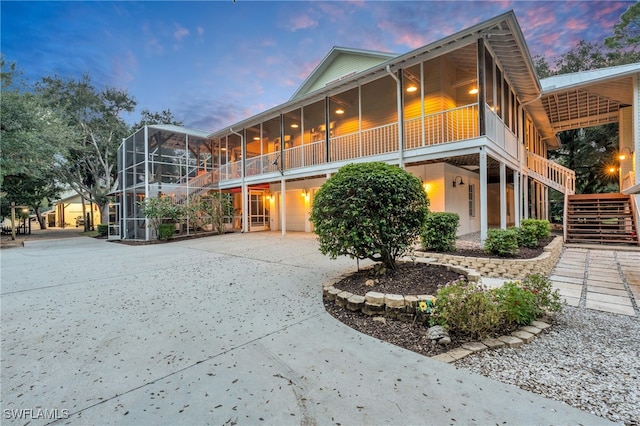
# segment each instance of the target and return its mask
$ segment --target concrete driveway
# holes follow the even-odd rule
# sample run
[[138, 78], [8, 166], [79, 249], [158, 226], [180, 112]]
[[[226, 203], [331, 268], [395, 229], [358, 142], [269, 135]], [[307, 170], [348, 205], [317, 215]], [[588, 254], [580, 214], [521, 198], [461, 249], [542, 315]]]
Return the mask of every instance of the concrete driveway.
[[256, 234], [234, 234], [159, 245], [129, 246], [86, 238], [26, 242], [25, 246], [1, 251], [2, 334], [2, 424], [49, 424], [54, 417], [70, 424], [215, 424], [508, 424], [604, 424], [608, 421], [565, 405], [418, 355], [359, 333], [339, 323], [323, 310], [320, 285], [335, 276], [355, 269], [355, 261], [346, 258], [332, 261], [319, 253], [313, 235], [264, 233]]

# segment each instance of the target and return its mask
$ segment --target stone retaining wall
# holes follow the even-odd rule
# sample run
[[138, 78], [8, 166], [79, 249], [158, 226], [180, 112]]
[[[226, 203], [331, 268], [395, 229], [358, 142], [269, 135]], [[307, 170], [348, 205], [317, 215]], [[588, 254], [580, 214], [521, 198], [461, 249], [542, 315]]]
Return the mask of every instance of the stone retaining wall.
[[[323, 285], [323, 296], [337, 305], [353, 311], [360, 311], [365, 314], [371, 316], [383, 316], [404, 321], [414, 321], [416, 314], [416, 308], [419, 301], [425, 301], [433, 298], [433, 295], [408, 295], [386, 294], [373, 291], [367, 292], [364, 296], [351, 293], [334, 287], [332, 282]], [[425, 263], [447, 267], [448, 270], [464, 275], [468, 281], [480, 284], [481, 280], [481, 276], [476, 271], [459, 266], [451, 265], [444, 265], [430, 261]], [[417, 261], [426, 261], [423, 259], [417, 259]]]
[[473, 269], [479, 272], [481, 276], [492, 278], [523, 279], [526, 275], [537, 273], [548, 276], [555, 266], [559, 258], [562, 251], [562, 237], [558, 236], [544, 248], [544, 252], [537, 258], [527, 259], [490, 258], [457, 256], [452, 254], [442, 253], [422, 252], [416, 251], [413, 256], [420, 257], [426, 257], [435, 259], [437, 263], [459, 266]]

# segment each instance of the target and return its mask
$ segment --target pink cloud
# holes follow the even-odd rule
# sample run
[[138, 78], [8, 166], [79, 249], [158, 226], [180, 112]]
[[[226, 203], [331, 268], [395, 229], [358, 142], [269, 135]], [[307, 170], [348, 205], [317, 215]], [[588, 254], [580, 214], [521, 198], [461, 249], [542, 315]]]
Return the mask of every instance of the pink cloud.
[[583, 30], [589, 27], [589, 26], [586, 22], [578, 20], [579, 19], [569, 19], [565, 24], [565, 28], [570, 29], [568, 30], [576, 31]]
[[304, 29], [314, 28], [318, 26], [318, 22], [307, 15], [299, 15], [291, 19], [290, 29], [295, 32], [296, 31]]

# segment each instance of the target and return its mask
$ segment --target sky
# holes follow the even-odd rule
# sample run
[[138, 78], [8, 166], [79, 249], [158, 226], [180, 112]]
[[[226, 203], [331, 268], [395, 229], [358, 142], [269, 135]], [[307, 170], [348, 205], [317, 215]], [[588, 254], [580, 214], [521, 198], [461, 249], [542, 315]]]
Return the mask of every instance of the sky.
[[611, 34], [622, 13], [635, 2], [627, 1], [521, 1], [517, 0], [481, 1], [235, 1], [15, 1], [1, 0], [0, 5], [0, 51], [7, 61], [16, 63], [31, 83], [51, 74], [74, 79], [88, 73], [97, 88], [111, 87], [126, 90], [137, 102], [136, 112], [122, 116], [130, 125], [140, 120], [140, 110], [161, 111], [169, 108], [186, 127], [212, 132], [286, 102], [334, 46], [381, 51], [402, 54], [508, 11], [515, 12], [532, 55], [544, 55], [549, 63], [575, 46], [578, 41], [599, 42]]

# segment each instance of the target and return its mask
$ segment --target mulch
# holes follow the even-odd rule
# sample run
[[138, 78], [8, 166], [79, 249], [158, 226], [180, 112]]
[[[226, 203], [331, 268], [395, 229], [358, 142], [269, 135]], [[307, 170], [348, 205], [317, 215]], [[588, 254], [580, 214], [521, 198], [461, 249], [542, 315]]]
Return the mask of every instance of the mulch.
[[[450, 332], [451, 344], [441, 345], [426, 338], [428, 325], [417, 322], [407, 322], [381, 317], [370, 316], [338, 306], [332, 301], [325, 299], [324, 304], [326, 311], [339, 321], [359, 332], [429, 357], [444, 353], [465, 343], [477, 340], [469, 336]], [[440, 265], [407, 262], [399, 265], [398, 271], [389, 271], [381, 276], [373, 276], [373, 269], [361, 270], [344, 277], [334, 285], [334, 287], [355, 294], [364, 295], [369, 291], [405, 295], [434, 295], [438, 288], [460, 278], [459, 274], [448, 270]], [[515, 259], [528, 259], [537, 257], [543, 252], [543, 248], [551, 242], [555, 235], [540, 241], [537, 248], [521, 248]], [[465, 248], [450, 253], [454, 255], [489, 258], [497, 256], [486, 253], [481, 249]]]

